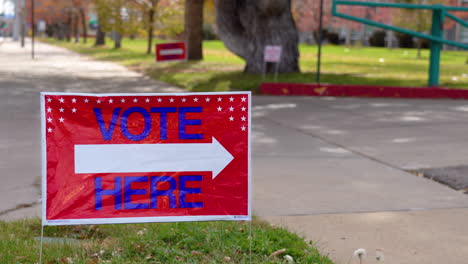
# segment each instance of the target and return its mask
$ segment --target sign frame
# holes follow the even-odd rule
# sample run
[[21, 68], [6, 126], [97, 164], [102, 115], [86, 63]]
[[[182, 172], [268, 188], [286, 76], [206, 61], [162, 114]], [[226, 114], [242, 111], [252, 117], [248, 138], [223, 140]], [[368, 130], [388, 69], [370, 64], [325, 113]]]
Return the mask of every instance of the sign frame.
[[[252, 93], [249, 91], [237, 92], [210, 92], [188, 93], [106, 93], [102, 94], [86, 93], [45, 92], [40, 92], [41, 132], [41, 147], [42, 195], [42, 210], [41, 214], [42, 222], [42, 226], [75, 225], [102, 224], [144, 223], [171, 222], [213, 221], [252, 221], [252, 156], [251, 152], [252, 147], [251, 143], [252, 109]], [[247, 147], [248, 147], [247, 154], [247, 215], [195, 215], [173, 216], [128, 217], [104, 218], [63, 219], [57, 220], [47, 220], [47, 166], [46, 117], [46, 96], [49, 95], [55, 96], [59, 95], [68, 96], [72, 95], [92, 97], [115, 96], [133, 96], [137, 97], [152, 96], [184, 96], [197, 95], [201, 96], [206, 95], [246, 95], [248, 108]]]
[[[159, 43], [155, 44], [155, 60], [157, 63], [168, 62], [184, 62], [188, 60], [188, 53], [187, 46], [186, 42], [169, 42], [167, 43]], [[160, 50], [159, 48], [166, 45], [170, 45], [179, 46], [178, 48], [183, 50], [183, 58], [169, 59], [164, 59], [163, 56], [176, 56], [180, 54], [173, 54], [161, 55], [159, 54]]]

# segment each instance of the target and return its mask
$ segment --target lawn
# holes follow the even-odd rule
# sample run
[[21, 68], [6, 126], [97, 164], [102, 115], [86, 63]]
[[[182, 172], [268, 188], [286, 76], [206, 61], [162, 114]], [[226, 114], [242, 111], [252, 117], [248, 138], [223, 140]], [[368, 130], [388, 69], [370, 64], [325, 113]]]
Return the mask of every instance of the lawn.
[[[118, 50], [113, 49], [111, 40], [107, 41], [108, 46], [95, 48], [90, 42], [88, 45], [71, 43], [49, 39], [44, 39], [44, 41], [70, 49], [80, 53], [89, 55], [98, 59], [114, 61], [136, 70], [142, 71], [154, 78], [194, 91], [205, 91], [256, 90], [262, 81], [275, 82], [274, 77], [270, 74], [264, 81], [261, 75], [246, 74], [242, 72], [244, 64], [242, 60], [227, 50], [221, 41], [207, 41], [203, 43], [204, 61], [165, 63], [154, 63], [154, 55], [146, 55], [146, 41], [142, 39], [124, 39], [122, 49]], [[321, 81], [325, 83], [344, 84], [390, 85], [397, 86], [426, 86], [427, 80], [429, 50], [422, 50], [422, 59], [417, 59], [417, 49], [394, 49], [367, 47], [352, 47], [328, 45], [323, 48], [322, 71]], [[443, 51], [441, 58], [441, 69], [440, 84], [444, 87], [468, 89], [468, 53], [464, 51]], [[300, 45], [300, 66], [303, 73], [283, 74], [278, 77], [278, 82], [313, 83], [315, 79], [317, 46]]]
[[[174, 263], [249, 263], [249, 223], [243, 222], [200, 222], [196, 223], [167, 223], [76, 226], [46, 227], [43, 251], [43, 264], [79, 264], [118, 263], [122, 264], [161, 263], [167, 264]], [[253, 228], [252, 251], [252, 263], [288, 263], [284, 255], [289, 255], [298, 263], [325, 264], [333, 264], [327, 257], [321, 256], [311, 244], [307, 244], [303, 239], [280, 228], [258, 221], [254, 221]], [[0, 222], [0, 263], [37, 263], [39, 258], [39, 251], [40, 221], [37, 219], [12, 222]], [[285, 248], [285, 252], [275, 256], [270, 256], [273, 252]]]

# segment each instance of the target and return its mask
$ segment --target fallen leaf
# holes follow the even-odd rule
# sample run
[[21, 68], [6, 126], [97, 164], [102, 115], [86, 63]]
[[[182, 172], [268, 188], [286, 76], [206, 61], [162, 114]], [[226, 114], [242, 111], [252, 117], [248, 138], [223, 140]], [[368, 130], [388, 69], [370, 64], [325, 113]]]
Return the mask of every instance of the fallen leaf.
[[275, 257], [281, 254], [286, 252], [286, 249], [284, 248], [279, 250], [278, 250], [272, 253], [269, 257]]

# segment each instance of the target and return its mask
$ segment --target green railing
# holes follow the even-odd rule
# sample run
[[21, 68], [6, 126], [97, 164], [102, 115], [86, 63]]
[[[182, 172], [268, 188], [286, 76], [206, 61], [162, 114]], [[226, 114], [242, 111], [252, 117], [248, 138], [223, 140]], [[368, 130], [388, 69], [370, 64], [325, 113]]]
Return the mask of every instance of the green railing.
[[[414, 36], [420, 38], [427, 39], [431, 42], [430, 49], [430, 61], [428, 86], [436, 86], [439, 84], [440, 62], [440, 54], [442, 49], [442, 45], [445, 44], [457, 47], [464, 49], [468, 49], [468, 44], [458, 42], [444, 39], [443, 34], [443, 24], [445, 17], [446, 17], [465, 27], [468, 27], [468, 22], [461, 19], [448, 12], [451, 11], [468, 11], [468, 7], [458, 7], [439, 5], [420, 5], [414, 4], [392, 3], [361, 2], [357, 1], [350, 1], [334, 0], [332, 7], [332, 14], [338, 17], [385, 29], [394, 31]], [[337, 10], [338, 5], [365, 6], [374, 7], [397, 8], [427, 10], [432, 10], [432, 21], [431, 34], [427, 34], [377, 22], [367, 19], [340, 13]]]

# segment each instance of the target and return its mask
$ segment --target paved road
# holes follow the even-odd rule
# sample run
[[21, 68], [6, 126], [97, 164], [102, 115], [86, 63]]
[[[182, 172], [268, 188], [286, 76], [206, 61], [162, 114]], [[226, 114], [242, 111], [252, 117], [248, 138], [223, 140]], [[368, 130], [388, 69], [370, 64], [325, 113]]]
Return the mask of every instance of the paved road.
[[[254, 97], [253, 140], [254, 212], [275, 225], [283, 225], [314, 241], [323, 253], [328, 253], [338, 263], [359, 263], [351, 257], [356, 248], [365, 247], [373, 258], [375, 249], [382, 249], [386, 257], [386, 263], [465, 263], [468, 255], [468, 196], [435, 182], [406, 172], [411, 169], [466, 165], [468, 159], [468, 101], [442, 100], [415, 100], [295, 97]], [[40, 178], [39, 140], [38, 91], [110, 92], [147, 92], [174, 91], [172, 87], [143, 77], [114, 64], [91, 61], [61, 49], [40, 44], [37, 61], [31, 62], [27, 53], [6, 42], [0, 48], [0, 176], [3, 183], [0, 187], [0, 211], [10, 210], [22, 204], [35, 206], [2, 213], [0, 219], [11, 219], [38, 214], [36, 181]]]

